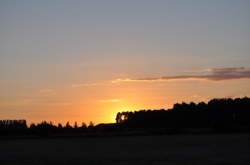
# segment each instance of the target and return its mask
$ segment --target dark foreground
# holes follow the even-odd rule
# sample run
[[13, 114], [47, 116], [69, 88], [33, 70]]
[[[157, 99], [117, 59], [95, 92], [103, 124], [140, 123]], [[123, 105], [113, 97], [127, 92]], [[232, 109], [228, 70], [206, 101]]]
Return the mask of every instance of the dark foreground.
[[250, 163], [250, 134], [226, 134], [220, 135], [216, 134], [206, 135], [173, 135], [151, 136], [108, 137], [100, 138], [68, 138], [46, 139], [31, 139], [9, 140], [0, 140], [0, 165], [42, 165], [46, 164], [51, 165], [81, 164], [86, 165], [134, 165], [180, 165], [185, 164], [209, 165], [213, 164], [228, 165], [244, 165]]

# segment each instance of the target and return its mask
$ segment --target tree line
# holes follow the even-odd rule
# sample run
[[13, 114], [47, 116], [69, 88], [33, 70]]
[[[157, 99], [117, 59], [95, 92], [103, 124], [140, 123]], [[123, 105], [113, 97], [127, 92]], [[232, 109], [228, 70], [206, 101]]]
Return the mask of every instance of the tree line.
[[238, 98], [232, 99], [233, 98], [212, 99], [207, 103], [203, 102], [195, 103], [194, 102], [188, 103], [183, 102], [174, 104], [173, 108], [167, 110], [163, 109], [159, 110], [142, 110], [131, 112], [121, 112], [117, 113], [116, 118], [116, 123], [124, 127], [131, 128], [209, 128], [222, 129], [238, 127], [246, 127], [250, 128], [250, 98], [246, 97], [242, 98]]
[[43, 121], [37, 124], [33, 123], [28, 127], [26, 120], [0, 120], [0, 136], [31, 135], [45, 136], [56, 135], [62, 136], [75, 135], [85, 135], [91, 133], [104, 134], [110, 132], [119, 132], [121, 133], [130, 130], [145, 130], [149, 129], [154, 130], [165, 129], [179, 130], [189, 128], [201, 129], [208, 128], [219, 131], [228, 130], [244, 130], [250, 131], [250, 98], [245, 97], [243, 98], [237, 98], [233, 99], [231, 98], [213, 99], [207, 102], [208, 103], [202, 102], [196, 103], [192, 102], [188, 103], [183, 102], [174, 104], [172, 109], [148, 110], [130, 111], [118, 112], [116, 116], [116, 123], [94, 125], [92, 121], [88, 125], [83, 121], [80, 126], [76, 121], [72, 126], [68, 121], [64, 126], [60, 123], [56, 125], [51, 122]]
[[85, 122], [81, 122], [81, 126], [78, 126], [77, 122], [76, 121], [72, 127], [68, 121], [64, 126], [60, 122], [56, 125], [51, 122], [43, 121], [37, 124], [33, 123], [28, 126], [26, 120], [0, 120], [0, 135], [27, 135], [33, 135], [46, 136], [54, 134], [58, 134], [62, 135], [67, 134], [72, 134], [93, 131], [93, 130], [95, 126], [93, 122], [91, 121], [88, 126]]

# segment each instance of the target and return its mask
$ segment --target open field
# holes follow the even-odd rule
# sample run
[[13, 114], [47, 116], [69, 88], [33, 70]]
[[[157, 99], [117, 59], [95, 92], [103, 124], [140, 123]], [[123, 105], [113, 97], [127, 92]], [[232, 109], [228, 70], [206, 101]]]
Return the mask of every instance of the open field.
[[25, 165], [36, 165], [49, 164], [53, 165], [57, 164], [64, 165], [68, 164], [99, 165], [125, 165], [129, 164], [142, 165], [162, 165], [195, 164], [199, 165], [224, 164], [230, 165], [234, 164], [241, 165], [249, 164], [250, 160], [250, 134], [228, 134], [218, 135], [173, 135], [151, 136], [139, 136], [117, 137], [93, 138], [68, 138], [46, 139], [31, 139], [9, 140], [0, 140], [0, 165], [16, 165], [20, 164]]

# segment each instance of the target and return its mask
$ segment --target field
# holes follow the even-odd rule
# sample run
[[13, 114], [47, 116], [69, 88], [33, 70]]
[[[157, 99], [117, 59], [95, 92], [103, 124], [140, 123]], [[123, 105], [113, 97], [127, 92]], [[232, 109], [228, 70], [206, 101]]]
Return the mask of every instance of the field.
[[186, 164], [209, 165], [213, 164], [228, 165], [236, 164], [237, 165], [250, 163], [250, 134], [224, 134], [220, 135], [216, 134], [212, 135], [173, 135], [151, 136], [104, 137], [88, 138], [67, 138], [45, 139], [30, 139], [8, 140], [0, 140], [0, 165], [43, 165], [45, 164], [52, 165], [58, 164], [63, 165], [77, 164], [88, 165], [160, 165], [177, 165]]

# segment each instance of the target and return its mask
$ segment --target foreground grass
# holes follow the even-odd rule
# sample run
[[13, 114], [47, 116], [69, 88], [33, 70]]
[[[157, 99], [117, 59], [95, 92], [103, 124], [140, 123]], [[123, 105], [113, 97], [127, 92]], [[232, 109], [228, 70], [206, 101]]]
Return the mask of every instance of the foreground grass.
[[69, 138], [47, 139], [36, 139], [4, 140], [0, 140], [0, 165], [42, 165], [44, 164], [53, 165], [57, 164], [62, 165], [73, 164], [96, 165], [134, 165], [158, 165], [172, 164], [176, 165], [181, 164], [200, 164], [204, 165], [217, 164], [231, 164], [244, 165], [249, 163], [250, 159], [249, 155], [250, 151], [250, 134], [222, 134], [224, 135], [214, 134], [206, 135], [173, 135], [151, 136], [108, 137], [102, 138]]

